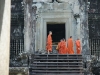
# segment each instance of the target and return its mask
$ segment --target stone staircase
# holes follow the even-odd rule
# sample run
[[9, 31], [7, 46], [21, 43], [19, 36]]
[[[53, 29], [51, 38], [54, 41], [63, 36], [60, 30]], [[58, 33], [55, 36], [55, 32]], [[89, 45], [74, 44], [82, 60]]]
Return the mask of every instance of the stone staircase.
[[84, 75], [83, 72], [83, 68], [82, 55], [75, 55], [77, 54], [71, 55], [67, 55], [53, 54], [43, 54], [45, 55], [41, 54], [37, 54], [35, 55], [31, 55], [31, 58], [29, 71], [30, 75]]

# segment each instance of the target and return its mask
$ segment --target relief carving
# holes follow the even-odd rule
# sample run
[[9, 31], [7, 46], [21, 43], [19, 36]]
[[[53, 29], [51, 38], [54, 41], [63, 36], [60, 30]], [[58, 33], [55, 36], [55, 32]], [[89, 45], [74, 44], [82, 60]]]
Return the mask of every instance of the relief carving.
[[41, 12], [45, 12], [53, 10], [52, 11], [58, 10], [62, 10], [60, 11], [65, 10], [71, 10], [71, 7], [69, 3], [68, 2], [64, 3], [61, 3], [56, 2], [52, 3], [41, 3], [40, 8], [39, 5], [36, 4], [37, 8], [39, 8], [40, 13]]

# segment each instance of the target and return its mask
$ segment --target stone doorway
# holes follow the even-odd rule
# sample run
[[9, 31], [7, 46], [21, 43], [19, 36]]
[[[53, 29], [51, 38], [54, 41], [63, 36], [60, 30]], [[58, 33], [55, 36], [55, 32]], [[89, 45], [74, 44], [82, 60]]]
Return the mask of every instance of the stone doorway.
[[[58, 40], [60, 41], [60, 39], [65, 38], [66, 40], [71, 36], [69, 35], [73, 36], [74, 39], [74, 30], [75, 26], [74, 28], [75, 25], [73, 23], [75, 22], [71, 22], [75, 20], [73, 15], [72, 13], [72, 9], [71, 11], [70, 6], [67, 2], [67, 4], [63, 3], [58, 4], [60, 3], [48, 3], [50, 4], [45, 4], [41, 5], [44, 7], [40, 9], [39, 7], [37, 14], [38, 14], [37, 16], [36, 29], [36, 33], [35, 40], [36, 38], [35, 43], [35, 50], [41, 51], [42, 50], [46, 50], [46, 43], [47, 35], [49, 30], [48, 29], [48, 24], [64, 24], [64, 28], [63, 28], [65, 32], [64, 33], [65, 35], [61, 37], [60, 36]], [[49, 7], [51, 7], [54, 9], [49, 9]], [[52, 27], [50, 30], [52, 31]], [[59, 7], [62, 6], [62, 8]], [[57, 45], [57, 44], [58, 43], [54, 44]], [[56, 42], [55, 39], [54, 41]], [[65, 9], [62, 9], [63, 8]], [[54, 35], [54, 32], [53, 33]], [[54, 40], [54, 37], [53, 38]]]
[[48, 37], [49, 31], [52, 31], [54, 33], [52, 35], [53, 45], [57, 45], [60, 40], [61, 39], [65, 38], [65, 23], [47, 23], [47, 35]]

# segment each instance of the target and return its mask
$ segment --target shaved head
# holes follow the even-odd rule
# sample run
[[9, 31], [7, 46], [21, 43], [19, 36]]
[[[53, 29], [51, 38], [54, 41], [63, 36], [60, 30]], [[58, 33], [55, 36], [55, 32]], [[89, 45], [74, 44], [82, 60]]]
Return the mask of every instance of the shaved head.
[[52, 31], [48, 31], [50, 32], [48, 33], [52, 35]]
[[69, 37], [72, 38], [72, 36]]

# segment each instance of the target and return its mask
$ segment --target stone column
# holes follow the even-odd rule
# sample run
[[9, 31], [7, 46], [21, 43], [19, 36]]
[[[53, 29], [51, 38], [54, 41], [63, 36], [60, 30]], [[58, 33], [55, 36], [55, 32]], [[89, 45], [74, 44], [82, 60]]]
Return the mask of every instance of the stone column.
[[24, 48], [25, 52], [29, 53], [33, 53], [35, 50], [35, 27], [36, 22], [35, 18], [36, 20], [35, 11], [35, 7], [32, 7], [32, 0], [23, 0], [24, 2]]
[[77, 18], [77, 33], [76, 31], [77, 35], [76, 39], [79, 38], [80, 40], [80, 18]]
[[11, 12], [10, 14], [11, 9], [10, 5], [11, 7], [11, 1], [9, 0], [0, 0], [0, 75], [9, 75], [9, 58], [10, 54], [9, 56], [10, 50], [9, 51], [10, 47], [10, 16]]
[[82, 40], [82, 53], [84, 57], [90, 56], [89, 43], [89, 36], [88, 23], [88, 17], [87, 4], [86, 3], [88, 2], [82, 2], [81, 7], [81, 32], [80, 32]]

